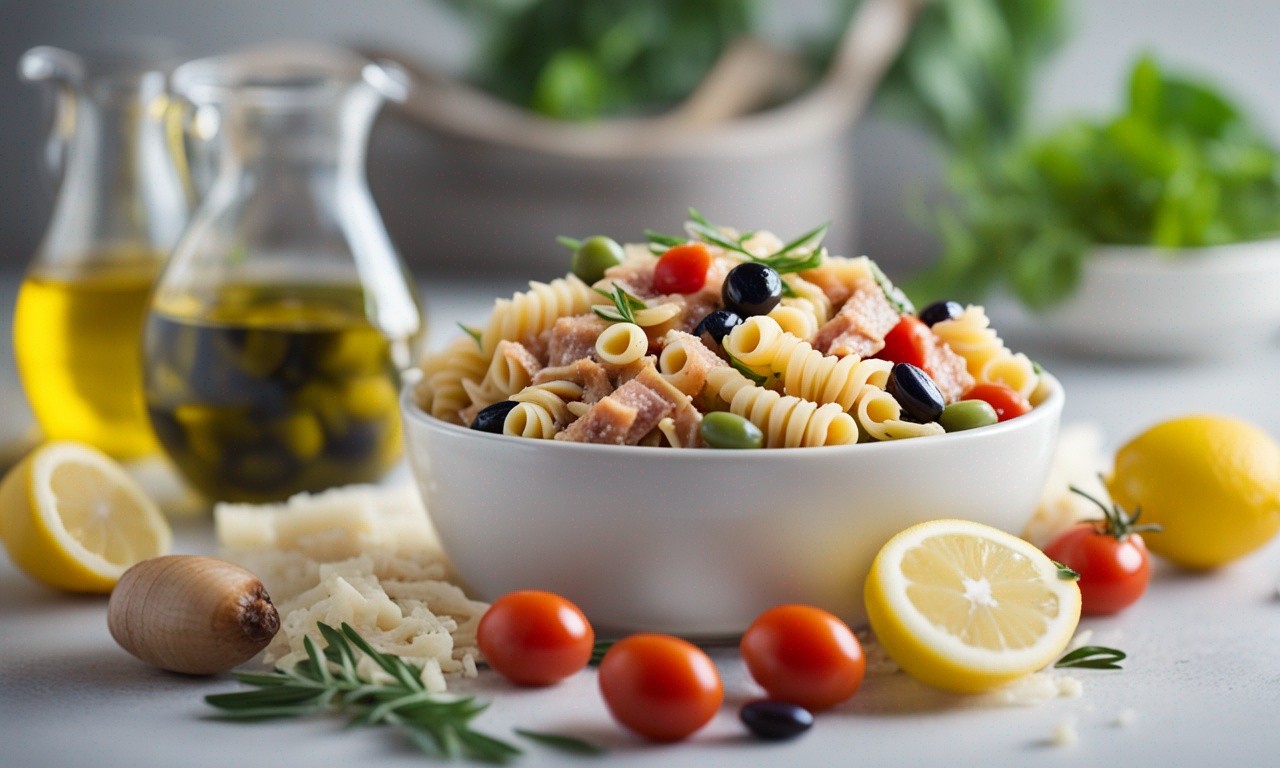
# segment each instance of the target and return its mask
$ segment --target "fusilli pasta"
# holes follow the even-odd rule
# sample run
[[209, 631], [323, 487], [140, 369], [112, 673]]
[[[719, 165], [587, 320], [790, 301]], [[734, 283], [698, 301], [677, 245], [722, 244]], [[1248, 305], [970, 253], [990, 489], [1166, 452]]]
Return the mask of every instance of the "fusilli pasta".
[[569, 401], [577, 401], [583, 396], [583, 387], [568, 381], [554, 381], [527, 387], [509, 398], [518, 403], [508, 414], [503, 425], [503, 434], [540, 439], [550, 439], [576, 417], [569, 408]]
[[855, 421], [836, 404], [819, 405], [793, 396], [787, 396], [756, 386], [740, 373], [732, 368], [723, 367], [712, 370], [708, 376], [707, 384], [711, 391], [727, 403], [730, 411], [749, 420], [763, 431], [766, 447], [813, 447], [857, 443], [858, 431]]
[[459, 412], [472, 402], [464, 386], [463, 381], [479, 382], [485, 377], [487, 366], [487, 359], [472, 338], [463, 336], [454, 340], [441, 353], [431, 356], [423, 365], [423, 376], [416, 390], [417, 398], [423, 409], [437, 418], [455, 423], [460, 423]]
[[1014, 389], [1025, 397], [1030, 397], [1037, 387], [1039, 377], [1034, 368], [1034, 364], [1023, 354], [1014, 354], [1008, 350], [994, 329], [990, 327], [990, 321], [982, 306], [969, 305], [958, 318], [939, 322], [933, 326], [933, 332], [966, 361], [966, 367], [977, 383], [1002, 383]]
[[609, 301], [575, 276], [571, 274], [547, 283], [531, 282], [529, 291], [515, 293], [511, 299], [496, 300], [492, 314], [482, 333], [482, 349], [487, 361], [494, 353], [499, 342], [505, 340], [519, 341], [547, 330], [561, 317], [580, 314], [589, 311], [591, 307]]
[[943, 434], [945, 431], [941, 425], [935, 422], [921, 424], [901, 419], [901, 406], [892, 395], [881, 389], [867, 387], [858, 398], [855, 411], [858, 424], [869, 437], [877, 441], [903, 439]]

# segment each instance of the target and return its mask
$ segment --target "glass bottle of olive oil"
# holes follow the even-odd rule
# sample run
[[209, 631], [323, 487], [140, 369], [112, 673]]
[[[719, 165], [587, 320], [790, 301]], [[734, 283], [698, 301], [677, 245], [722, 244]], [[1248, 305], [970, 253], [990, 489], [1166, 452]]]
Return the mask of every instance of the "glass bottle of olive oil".
[[45, 158], [48, 173], [58, 184], [50, 223], [20, 290], [14, 320], [15, 355], [20, 378], [36, 418], [47, 438], [86, 442], [120, 458], [133, 458], [155, 451], [156, 445], [147, 419], [142, 390], [141, 336], [149, 292], [186, 220], [188, 198], [176, 166], [169, 158], [160, 107], [167, 106], [165, 84], [168, 50], [152, 44], [124, 52], [99, 51], [81, 55], [46, 46], [31, 49], [20, 58], [20, 76], [56, 91], [56, 112]]
[[211, 184], [155, 287], [144, 332], [144, 381], [147, 409], [162, 447], [190, 483], [213, 500], [253, 502], [280, 500], [296, 493], [379, 479], [401, 458], [402, 446], [398, 403], [401, 371], [408, 370], [424, 325], [417, 296], [379, 218], [364, 176], [364, 148], [376, 110], [398, 79], [367, 59], [338, 49], [294, 47], [265, 49], [190, 62], [174, 71], [174, 87], [214, 135], [197, 137], [209, 148]]
[[212, 306], [157, 306], [147, 322], [146, 337], [148, 411], [161, 444], [193, 486], [213, 499], [254, 502], [284, 498], [299, 492], [377, 480], [399, 459], [401, 452], [396, 345], [366, 320], [360, 286], [251, 285], [224, 287]]
[[19, 291], [14, 322], [15, 359], [32, 409], [48, 438], [75, 440], [91, 444], [119, 457], [135, 457], [153, 451], [156, 446], [147, 420], [142, 392], [141, 338], [148, 298], [161, 261], [158, 256], [119, 263], [109, 261], [65, 275], [38, 270], [30, 271]]

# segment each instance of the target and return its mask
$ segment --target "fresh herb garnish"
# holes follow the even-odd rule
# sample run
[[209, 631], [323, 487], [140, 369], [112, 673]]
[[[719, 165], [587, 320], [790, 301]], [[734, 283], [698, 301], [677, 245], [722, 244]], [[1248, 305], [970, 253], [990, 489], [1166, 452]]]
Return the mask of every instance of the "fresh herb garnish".
[[900, 314], [916, 314], [916, 309], [904, 292], [893, 284], [874, 261], [869, 262], [870, 270], [875, 281], [885, 295], [888, 300]]
[[582, 756], [597, 756], [605, 754], [607, 750], [598, 744], [575, 737], [564, 735], [516, 728], [515, 733], [529, 740], [562, 752]]
[[483, 349], [482, 336], [482, 332], [458, 322], [458, 327], [475, 341], [477, 345]]
[[578, 250], [582, 246], [582, 241], [577, 239], [565, 236], [556, 236], [556, 242], [574, 251]]
[[628, 293], [619, 285], [615, 283], [611, 292], [600, 289], [593, 289], [599, 294], [611, 299], [614, 305], [612, 308], [600, 306], [593, 307], [593, 311], [600, 317], [611, 322], [621, 322], [636, 323], [635, 311], [646, 309], [647, 305], [643, 301]]
[[[318, 626], [327, 644], [322, 653], [309, 636], [304, 642], [308, 658], [286, 670], [278, 668], [270, 673], [242, 673], [235, 676], [243, 683], [256, 686], [256, 690], [206, 696], [204, 701], [221, 711], [218, 717], [233, 720], [259, 720], [322, 714], [351, 714], [350, 726], [385, 724], [396, 725], [419, 749], [435, 757], [452, 758], [464, 757], [489, 763], [504, 763], [523, 752], [518, 747], [473, 729], [470, 722], [488, 706], [470, 697], [454, 697], [427, 691], [418, 670], [396, 656], [380, 653], [345, 622], [339, 631], [321, 622]], [[357, 673], [357, 649], [391, 677], [391, 682], [377, 683]]]
[[1078, 581], [1080, 578], [1080, 573], [1058, 561], [1051, 561], [1056, 568], [1059, 579], [1063, 580]]
[[1117, 503], [1113, 503], [1112, 507], [1108, 507], [1098, 499], [1077, 487], [1072, 485], [1069, 490], [1091, 501], [1103, 511], [1104, 519], [1091, 521], [1098, 525], [1099, 532], [1113, 536], [1118, 540], [1123, 541], [1130, 533], [1159, 532], [1163, 531], [1163, 527], [1159, 524], [1136, 524], [1141, 514], [1141, 508], [1135, 509], [1134, 513], [1130, 515]]
[[[785, 244], [776, 252], [764, 257], [758, 257], [748, 251], [744, 245], [756, 232], [752, 231], [741, 234], [734, 238], [723, 233], [719, 227], [711, 223], [697, 209], [689, 208], [690, 220], [685, 223], [686, 231], [702, 242], [717, 246], [744, 257], [748, 260], [768, 265], [781, 275], [813, 269], [820, 266], [825, 256], [821, 243], [830, 226], [829, 222], [819, 226]], [[661, 253], [671, 247], [688, 243], [687, 239], [646, 230], [652, 252]], [[794, 292], [784, 282], [784, 295], [795, 296]]]
[[607, 652], [611, 648], [616, 644], [616, 640], [603, 640], [594, 643], [592, 653], [589, 662], [590, 666], [598, 666]]
[[760, 375], [754, 371], [744, 363], [726, 351], [730, 365], [745, 377], [752, 381], [757, 386], [764, 386], [768, 380], [768, 376]]
[[1128, 657], [1125, 653], [1117, 649], [1098, 646], [1084, 646], [1065, 655], [1054, 664], [1056, 668], [1122, 669], [1118, 663]]

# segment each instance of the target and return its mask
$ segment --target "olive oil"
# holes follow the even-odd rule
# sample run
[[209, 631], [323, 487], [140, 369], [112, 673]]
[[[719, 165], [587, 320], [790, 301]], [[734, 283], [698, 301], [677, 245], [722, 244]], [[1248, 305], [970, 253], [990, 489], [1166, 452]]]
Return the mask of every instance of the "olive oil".
[[394, 361], [403, 341], [389, 340], [365, 318], [363, 292], [357, 287], [232, 286], [224, 287], [210, 305], [167, 307], [159, 301], [146, 325], [146, 403], [158, 438], [190, 483], [214, 500], [259, 502], [283, 499], [296, 493], [379, 479], [398, 460], [402, 449], [398, 404], [399, 373]]
[[34, 414], [48, 439], [80, 441], [92, 445], [118, 458], [134, 458], [154, 451], [156, 446], [146, 415], [142, 390], [141, 338], [150, 290], [162, 260], [157, 256], [124, 263], [115, 262], [70, 274], [32, 272], [20, 287], [14, 321], [15, 355], [20, 378]]

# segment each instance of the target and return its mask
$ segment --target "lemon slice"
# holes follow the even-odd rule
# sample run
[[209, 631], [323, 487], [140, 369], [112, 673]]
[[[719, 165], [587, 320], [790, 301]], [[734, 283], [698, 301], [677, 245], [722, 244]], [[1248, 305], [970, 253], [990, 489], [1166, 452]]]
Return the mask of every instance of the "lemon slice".
[[1057, 565], [1030, 543], [988, 526], [961, 520], [938, 520], [911, 527], [891, 539], [877, 555], [866, 585], [865, 597], [871, 625], [883, 647], [902, 668], [924, 683], [953, 692], [980, 692], [1049, 665], [1071, 640], [1079, 619], [1081, 599], [1075, 580], [1060, 577]]
[[0, 537], [12, 560], [29, 575], [48, 586], [76, 592], [110, 592], [124, 571], [141, 560], [168, 553], [173, 539], [169, 525], [156, 506], [118, 464], [97, 450], [78, 443], [54, 442], [37, 449], [11, 470], [0, 485]]

